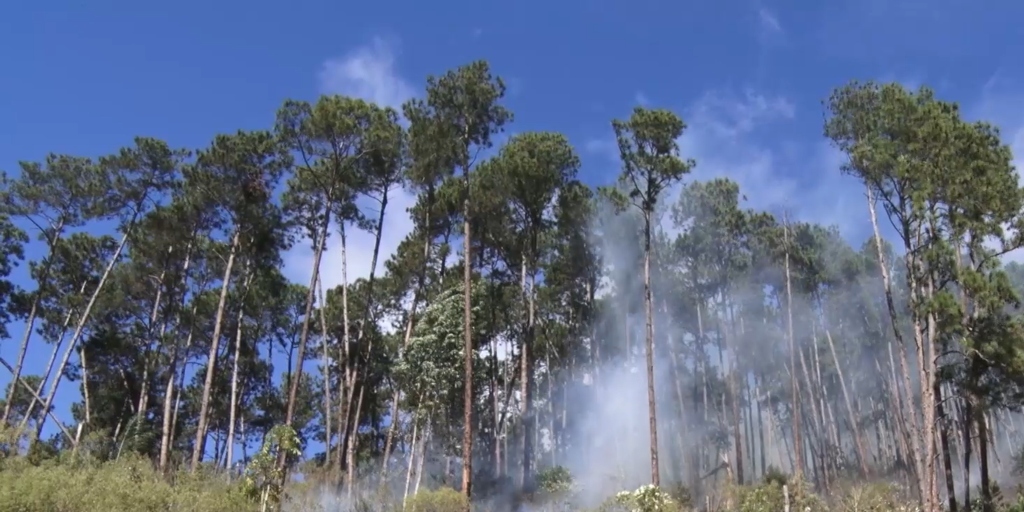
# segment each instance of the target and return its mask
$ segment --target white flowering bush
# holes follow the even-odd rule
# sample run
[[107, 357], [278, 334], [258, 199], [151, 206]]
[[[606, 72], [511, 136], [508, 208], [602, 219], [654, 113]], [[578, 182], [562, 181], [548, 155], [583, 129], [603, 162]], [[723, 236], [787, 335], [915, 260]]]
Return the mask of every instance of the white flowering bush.
[[633, 491], [622, 491], [615, 495], [615, 501], [626, 507], [632, 512], [674, 512], [679, 509], [678, 504], [672, 499], [670, 495], [658, 487], [651, 484], [647, 484]]

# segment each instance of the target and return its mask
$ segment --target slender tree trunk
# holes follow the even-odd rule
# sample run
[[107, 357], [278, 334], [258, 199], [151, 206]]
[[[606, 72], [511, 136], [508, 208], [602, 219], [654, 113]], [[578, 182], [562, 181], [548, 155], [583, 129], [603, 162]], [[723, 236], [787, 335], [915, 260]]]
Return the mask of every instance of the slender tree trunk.
[[[902, 335], [897, 320], [899, 318], [893, 297], [891, 278], [887, 266], [877, 219], [873, 190], [869, 185], [866, 189], [868, 207], [873, 231], [873, 235], [879, 262], [890, 320], [900, 357], [900, 364], [903, 376], [904, 395], [906, 399], [907, 415], [909, 421], [910, 443], [908, 444], [915, 474], [920, 482], [925, 482], [923, 462], [921, 458], [921, 450], [917, 427], [917, 413], [913, 408], [909, 369], [907, 364]], [[927, 499], [928, 491], [925, 486], [919, 486], [922, 501]]]
[[653, 295], [651, 283], [651, 253], [652, 249], [651, 238], [651, 212], [647, 211], [643, 213], [645, 217], [644, 238], [644, 294], [646, 325], [646, 362], [650, 439], [651, 477], [653, 486], [660, 486], [660, 477], [657, 430], [654, 361], [654, 353]]
[[[380, 200], [380, 208], [374, 232], [375, 236], [368, 279], [363, 311], [356, 338], [356, 345], [362, 347], [365, 335], [369, 331], [366, 324], [377, 319], [370, 315], [374, 302], [374, 288], [377, 264], [388, 198], [387, 187], [384, 187]], [[355, 413], [350, 422], [350, 433], [346, 453], [347, 477], [346, 481], [347, 493], [351, 499], [354, 485], [356, 451], [358, 444], [358, 431], [360, 424], [361, 407], [365, 390], [365, 385], [360, 388], [358, 399], [355, 404]], [[352, 363], [354, 359], [352, 352], [348, 350], [348, 333], [349, 323], [348, 319], [347, 272], [347, 248], [343, 237], [343, 270], [344, 302], [343, 309], [344, 315], [347, 357], [349, 363], [346, 367], [351, 368], [346, 409], [351, 411], [354, 392], [359, 373]], [[370, 358], [372, 351], [372, 342], [367, 346], [366, 357]]]
[[[294, 367], [289, 363], [288, 385], [289, 393], [286, 408], [285, 425], [291, 427], [294, 416], [299, 385], [301, 381], [306, 345], [308, 340], [312, 309], [315, 297], [316, 282], [319, 278], [319, 273], [323, 254], [325, 249], [327, 236], [330, 223], [330, 207], [325, 212], [324, 222], [314, 250], [314, 259], [307, 294], [303, 319]], [[277, 467], [282, 477], [281, 485], [287, 477], [286, 471], [287, 457], [285, 451], [280, 451], [278, 456]]]
[[[319, 316], [321, 332], [322, 369], [324, 392], [324, 412], [325, 446], [325, 466], [330, 467], [333, 462], [331, 441], [333, 432], [332, 427], [332, 420], [333, 408], [330, 363], [328, 344], [328, 331], [326, 319], [326, 312], [327, 306], [321, 278], [318, 271], [318, 277], [316, 284], [319, 308]], [[340, 443], [341, 435], [338, 437]]]
[[[433, 189], [428, 187], [427, 196], [427, 207], [424, 214], [424, 226], [425, 226], [422, 264], [419, 270], [418, 279], [408, 314], [403, 341], [403, 350], [407, 348], [412, 336], [416, 312], [425, 283], [427, 264], [430, 255], [431, 237], [429, 233], [430, 219], [430, 208], [433, 203]], [[392, 446], [397, 423], [400, 394], [401, 390], [395, 385], [391, 401], [392, 406], [391, 410], [390, 421], [384, 448], [382, 473], [383, 477], [387, 477]]]
[[798, 479], [803, 475], [803, 446], [801, 432], [801, 412], [799, 384], [796, 374], [796, 356], [797, 352], [793, 330], [791, 281], [790, 264], [789, 229], [788, 220], [784, 225], [785, 248], [784, 267], [786, 277], [787, 317], [787, 337], [790, 355], [792, 425], [795, 461], [794, 474]]
[[346, 474], [346, 490], [348, 498], [352, 499], [356, 470], [356, 453], [358, 445], [358, 432], [360, 424], [361, 409], [366, 385], [360, 387], [359, 394], [355, 404], [354, 413], [350, 422], [350, 431], [346, 454], [346, 463], [348, 470]]
[[464, 338], [464, 406], [462, 453], [462, 491], [467, 498], [472, 498], [472, 473], [473, 437], [472, 430], [473, 398], [473, 365], [474, 347], [472, 339], [472, 265], [470, 181], [470, 174], [468, 166], [464, 166], [463, 176], [464, 180], [463, 214], [464, 290], [464, 320], [463, 324]]
[[842, 366], [839, 361], [836, 353], [835, 346], [829, 330], [827, 328], [825, 332], [840, 383], [849, 420], [854, 438], [855, 447], [861, 472], [862, 478], [868, 478], [870, 473], [868, 466], [867, 457], [861, 432], [857, 418], [854, 412], [850, 396], [842, 370]]
[[217, 311], [214, 322], [214, 329], [211, 340], [203, 391], [198, 419], [198, 423], [191, 462], [190, 471], [194, 473], [198, 468], [204, 454], [208, 423], [209, 408], [215, 372], [218, 351], [232, 273], [240, 245], [241, 231], [237, 228], [232, 238], [230, 250], [223, 275]]
[[[342, 352], [344, 359], [344, 387], [339, 390], [339, 394], [345, 397], [341, 405], [339, 418], [341, 422], [339, 427], [344, 439], [340, 441], [339, 449], [335, 454], [337, 458], [337, 464], [339, 468], [343, 467], [343, 458], [346, 453], [349, 440], [349, 418], [355, 389], [353, 359], [351, 341], [351, 327], [349, 313], [349, 300], [348, 296], [349, 288], [347, 269], [347, 235], [345, 225], [343, 221], [339, 223], [340, 232], [342, 260], [341, 267], [342, 281], [341, 285], [342, 295]], [[355, 468], [346, 468], [346, 472], [351, 472]], [[342, 450], [343, 445], [346, 449]]]
[[949, 427], [943, 404], [941, 388], [936, 381], [934, 388], [937, 401], [936, 406], [940, 437], [941, 447], [943, 458], [943, 466], [948, 502], [949, 512], [957, 512], [958, 508], [956, 499], [954, 478], [953, 473], [951, 452], [949, 438]]
[[[160, 452], [158, 462], [158, 469], [162, 472], [166, 473], [168, 469], [171, 439], [173, 430], [172, 419], [172, 406], [179, 359], [179, 341], [175, 339], [170, 356], [169, 367], [167, 373], [167, 381], [163, 399]], [[192, 258], [193, 243], [190, 239], [185, 252], [185, 258], [182, 269], [183, 280], [182, 285], [187, 285]], [[184, 293], [182, 293], [181, 302], [176, 314], [175, 325], [181, 327], [181, 315], [185, 305]], [[195, 326], [190, 326], [188, 339], [189, 343]], [[192, 307], [193, 317], [199, 303]], [[188, 347], [185, 348], [186, 356]]]
[[989, 432], [985, 412], [976, 410], [975, 415], [978, 434], [979, 452], [980, 486], [983, 512], [993, 512], [994, 506], [990, 479], [988, 450], [989, 442]]
[[534, 325], [534, 303], [532, 293], [532, 287], [535, 282], [531, 277], [528, 284], [527, 274], [528, 258], [524, 257], [522, 263], [521, 287], [526, 308], [526, 330], [521, 347], [520, 370], [522, 406], [521, 415], [523, 437], [522, 438], [522, 486], [526, 492], [532, 491], [532, 473], [531, 468], [533, 453], [532, 441], [536, 426], [535, 415], [531, 408], [533, 397], [533, 378], [531, 361], [533, 357]]
[[[47, 408], [40, 413], [46, 415], [53, 419], [58, 428], [64, 435], [67, 440], [74, 446], [76, 437], [75, 439], [66, 428], [54, 415], [52, 411]], [[20, 377], [16, 382], [21, 384], [22, 387], [31, 394], [36, 401], [43, 401], [38, 392], [31, 387], [25, 380], [24, 377]], [[2, 358], [0, 358], [0, 364], [13, 375], [14, 368]], [[20, 438], [20, 431], [16, 434], [15, 439]]]
[[[129, 223], [106, 267], [79, 320], [69, 345], [65, 352], [43, 406], [44, 411], [49, 411], [61, 380], [70, 358], [71, 354], [76, 347], [82, 336], [92, 310], [114, 266], [120, 257], [134, 226], [135, 218], [133, 217]], [[46, 418], [42, 419], [37, 426], [37, 437], [41, 432]]]
[[[81, 377], [83, 394], [85, 422], [87, 425], [91, 423], [91, 412], [92, 410], [91, 399], [89, 391], [89, 377], [88, 366], [85, 347], [81, 346], [79, 350], [79, 356], [82, 373]], [[137, 417], [141, 419], [141, 414]]]
[[[47, 363], [45, 372], [39, 382], [25, 415], [19, 423], [16, 429], [18, 436], [23, 432], [37, 404], [42, 404], [42, 400], [37, 400], [35, 396], [41, 396], [44, 390], [46, 384], [49, 380], [51, 375], [60, 350], [63, 345], [65, 337], [70, 327], [70, 324], [75, 312], [73, 309], [69, 309], [66, 313], [62, 324], [60, 333], [54, 345]], [[79, 294], [84, 294], [89, 280], [85, 280], [79, 288]], [[44, 411], [39, 413], [41, 418], [45, 413]]]
[[[238, 381], [239, 375], [240, 351], [242, 346], [244, 317], [245, 309], [243, 300], [238, 306], [238, 313], [236, 319], [236, 327], [234, 349], [233, 355], [229, 409], [229, 420], [227, 437], [226, 460], [226, 465], [229, 469], [232, 462], [233, 462], [238, 403], [239, 387]], [[253, 277], [253, 270], [248, 264], [243, 282], [241, 293], [243, 298], [247, 293]]]
[[[26, 327], [21, 341], [12, 376], [12, 383], [18, 382], [21, 376], [25, 359], [37, 316], [39, 303], [41, 297], [38, 291], [33, 296], [31, 307], [26, 322]], [[53, 234], [48, 241], [48, 249], [39, 278], [40, 283], [44, 283], [48, 279], [52, 265], [54, 248], [64, 227], [64, 221], [62, 217], [54, 226]], [[9, 389], [10, 393], [5, 398], [3, 413], [0, 417], [0, 427], [7, 425], [10, 415], [12, 404], [11, 396], [16, 388], [12, 385]]]

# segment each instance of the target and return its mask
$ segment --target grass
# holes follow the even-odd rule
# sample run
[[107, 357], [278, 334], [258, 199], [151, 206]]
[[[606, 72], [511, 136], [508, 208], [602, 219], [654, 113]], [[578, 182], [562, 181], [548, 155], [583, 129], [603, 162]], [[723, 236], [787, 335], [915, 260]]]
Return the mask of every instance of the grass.
[[[166, 478], [156, 472], [149, 460], [127, 454], [115, 461], [103, 462], [62, 454], [44, 459], [22, 457], [0, 458], [0, 510], [10, 512], [234, 512], [262, 511], [260, 504], [239, 482], [229, 482], [223, 474], [204, 472], [194, 475], [179, 473]], [[884, 483], [841, 486], [842, 490], [826, 499], [815, 495], [797, 484], [789, 482], [791, 511], [802, 512], [913, 512], [917, 507], [894, 486]], [[697, 504], [701, 510], [709, 503], [718, 512], [782, 512], [785, 506], [782, 482], [776, 478], [761, 484], [721, 490], [715, 498]], [[664, 493], [648, 487], [622, 493], [588, 512], [680, 512], [694, 509], [685, 488], [676, 489], [669, 487]], [[406, 501], [405, 512], [463, 512], [466, 507], [465, 497], [453, 489], [424, 490]], [[572, 512], [586, 510], [575, 505], [571, 485], [566, 484], [567, 475], [559, 475], [549, 486], [554, 491], [537, 493], [527, 505], [528, 512]], [[326, 509], [323, 487], [315, 482], [296, 483], [286, 490], [283, 507], [285, 512], [309, 512], [342, 510], [335, 504]], [[343, 509], [347, 512], [402, 512], [401, 499], [379, 493], [369, 493]], [[478, 512], [506, 512], [512, 507], [506, 502], [475, 503], [473, 509]], [[1017, 498], [1003, 501], [996, 509], [1001, 512], [1024, 512], [1024, 502]]]

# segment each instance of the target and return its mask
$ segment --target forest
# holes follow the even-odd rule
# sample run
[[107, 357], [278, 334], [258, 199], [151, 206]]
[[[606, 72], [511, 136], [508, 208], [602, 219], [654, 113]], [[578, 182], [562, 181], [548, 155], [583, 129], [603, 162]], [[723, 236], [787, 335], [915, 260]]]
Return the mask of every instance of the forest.
[[[679, 153], [687, 122], [670, 110], [641, 107], [611, 124], [621, 163], [617, 182], [587, 184], [576, 148], [560, 132], [512, 132], [514, 113], [504, 106], [505, 84], [483, 60], [428, 78], [423, 92], [397, 110], [342, 95], [284, 101], [268, 129], [217, 135], [206, 148], [178, 148], [145, 136], [104, 156], [52, 154], [2, 176], [0, 188], [0, 339], [4, 346], [0, 426], [0, 510], [162, 510], [530, 510], [718, 511], [863, 510], [977, 511], [1022, 510], [1024, 370], [1024, 267], [1011, 259], [1024, 244], [1024, 188], [997, 126], [963, 119], [956, 104], [895, 83], [851, 82], [825, 93], [823, 135], [844, 155], [842, 171], [863, 193], [867, 240], [849, 240], [833, 226], [745, 206], [746, 191], [727, 178], [695, 182], [688, 175], [702, 163]], [[380, 249], [389, 216], [407, 215], [414, 226], [392, 255]], [[308, 282], [293, 282], [284, 274], [285, 254], [295, 247], [311, 251]], [[357, 232], [373, 237], [372, 254], [355, 254], [348, 243]], [[349, 260], [370, 259], [369, 276], [349, 279]], [[400, 189], [417, 194], [406, 213], [390, 201]], [[71, 387], [75, 401], [58, 404]]]

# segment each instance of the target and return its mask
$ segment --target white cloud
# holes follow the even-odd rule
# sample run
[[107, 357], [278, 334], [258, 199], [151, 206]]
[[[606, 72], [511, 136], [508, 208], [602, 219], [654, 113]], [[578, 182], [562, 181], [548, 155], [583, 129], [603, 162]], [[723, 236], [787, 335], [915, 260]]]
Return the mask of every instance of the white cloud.
[[[361, 98], [385, 106], [400, 109], [402, 103], [414, 96], [415, 87], [401, 76], [395, 65], [396, 45], [376, 37], [367, 45], [355, 49], [341, 57], [326, 60], [318, 73], [320, 91], [325, 94], [339, 94]], [[389, 202], [386, 210], [376, 271], [378, 276], [384, 272], [384, 263], [396, 250], [401, 241], [413, 230], [414, 224], [407, 210], [415, 203], [416, 195], [407, 190], [394, 188], [389, 195]], [[374, 234], [350, 227], [348, 231], [347, 250], [347, 276], [349, 282], [369, 275], [373, 252]], [[342, 262], [341, 245], [336, 226], [332, 226], [332, 232], [326, 252], [321, 263], [321, 274], [324, 287], [329, 290], [342, 282]], [[308, 284], [312, 271], [313, 255], [307, 240], [290, 251], [285, 257], [285, 273], [292, 279], [303, 284]], [[364, 213], [373, 220], [377, 218], [379, 204], [370, 198], [361, 198], [358, 203]]]
[[326, 94], [342, 94], [360, 98], [385, 106], [400, 109], [402, 103], [414, 96], [415, 88], [398, 75], [395, 65], [395, 52], [397, 45], [379, 37], [373, 39], [370, 44], [358, 48], [339, 58], [329, 59], [323, 63], [318, 75], [320, 91]]
[[[687, 181], [701, 181], [719, 177], [726, 177], [736, 182], [747, 199], [744, 206], [770, 212], [778, 216], [785, 213], [795, 220], [811, 221], [827, 225], [836, 225], [851, 242], [858, 243], [868, 234], [866, 207], [862, 194], [855, 181], [840, 175], [841, 154], [822, 138], [819, 131], [797, 135], [797, 140], [780, 140], [776, 137], [764, 137], [773, 131], [785, 129], [796, 116], [795, 106], [783, 96], [770, 96], [747, 89], [742, 95], [711, 91], [693, 104], [684, 115], [689, 127], [680, 140], [680, 148], [683, 156], [696, 159], [697, 166]], [[667, 200], [675, 201], [679, 190], [674, 190]]]
[[763, 30], [770, 33], [781, 33], [783, 30], [777, 16], [766, 8], [763, 7], [758, 10], [758, 16], [760, 24]]
[[[773, 132], [788, 129], [796, 116], [795, 106], [784, 97], [767, 95], [750, 89], [740, 94], [713, 90], [706, 93], [680, 113], [689, 127], [679, 141], [682, 156], [697, 161], [693, 173], [666, 193], [665, 204], [674, 203], [685, 183], [723, 177], [736, 181], [746, 199], [744, 207], [768, 211], [778, 216], [787, 213], [794, 219], [838, 226], [851, 243], [858, 244], [870, 233], [863, 193], [856, 181], [840, 174], [842, 155], [828, 144], [817, 130], [803, 134], [798, 132], [792, 140], [780, 140]], [[588, 142], [586, 150], [616, 159], [609, 141], [598, 139]], [[662, 222], [671, 222], [667, 215]]]

